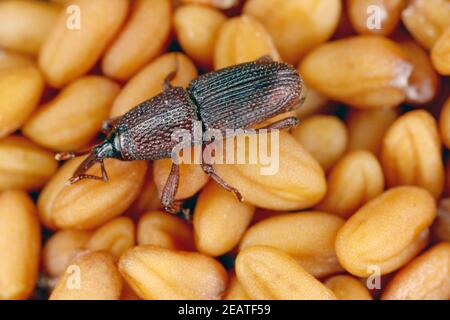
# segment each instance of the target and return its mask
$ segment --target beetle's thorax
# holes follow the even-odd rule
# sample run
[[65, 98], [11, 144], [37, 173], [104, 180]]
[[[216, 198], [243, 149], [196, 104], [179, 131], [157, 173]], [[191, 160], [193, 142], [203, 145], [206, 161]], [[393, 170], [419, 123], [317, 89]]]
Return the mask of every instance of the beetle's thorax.
[[165, 91], [154, 97], [144, 102], [124, 115], [117, 124], [115, 129], [118, 139], [116, 150], [120, 151], [123, 160], [156, 160], [170, 157], [174, 148], [179, 142], [175, 136], [179, 133], [191, 134], [197, 117], [197, 109], [187, 93], [182, 87], [175, 87]]

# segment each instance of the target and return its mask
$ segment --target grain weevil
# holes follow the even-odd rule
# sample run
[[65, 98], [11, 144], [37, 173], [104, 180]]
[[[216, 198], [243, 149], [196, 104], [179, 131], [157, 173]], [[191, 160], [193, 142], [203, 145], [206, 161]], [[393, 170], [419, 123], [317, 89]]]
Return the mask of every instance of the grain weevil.
[[[88, 153], [88, 157], [82, 162], [70, 180], [70, 184], [85, 179], [94, 179], [108, 181], [108, 176], [103, 162], [105, 158], [113, 158], [125, 161], [142, 160], [156, 160], [170, 157], [172, 150], [178, 142], [170, 138], [174, 130], [184, 129], [193, 132], [194, 121], [201, 121], [204, 130], [217, 129], [225, 134], [227, 129], [250, 129], [255, 125], [278, 115], [292, 110], [302, 104], [305, 98], [305, 90], [303, 81], [294, 67], [286, 63], [275, 62], [268, 55], [251, 62], [241, 64], [204, 74], [191, 81], [187, 89], [171, 86], [170, 81], [176, 76], [176, 70], [168, 75], [164, 82], [162, 93], [138, 105], [122, 116], [105, 121], [101, 129], [108, 136], [105, 140], [87, 152], [67, 152], [57, 154], [56, 159], [63, 160]], [[172, 163], [171, 170], [161, 196], [161, 202], [165, 210], [172, 213], [178, 211], [179, 203], [174, 200], [179, 181], [179, 164]], [[226, 182], [216, 173], [212, 164], [202, 163], [202, 168], [211, 178], [228, 191], [232, 192], [242, 201], [240, 192]], [[263, 129], [282, 129], [291, 127], [299, 123], [296, 117], [287, 117], [255, 131]], [[100, 164], [102, 177], [90, 175], [85, 172], [96, 163]], [[213, 141], [201, 141], [203, 148]]]

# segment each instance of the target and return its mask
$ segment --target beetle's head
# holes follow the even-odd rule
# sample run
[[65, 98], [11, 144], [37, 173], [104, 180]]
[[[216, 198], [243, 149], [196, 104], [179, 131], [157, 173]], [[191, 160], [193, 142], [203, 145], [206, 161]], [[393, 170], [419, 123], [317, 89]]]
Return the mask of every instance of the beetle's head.
[[96, 159], [101, 160], [108, 158], [116, 158], [120, 157], [120, 152], [117, 150], [115, 142], [116, 139], [115, 136], [111, 136], [113, 137], [107, 139], [103, 142], [93, 147], [91, 151], [91, 155], [93, 155]]
[[[85, 160], [80, 164], [69, 181], [72, 185], [73, 184], [81, 180], [88, 179], [101, 180], [107, 182], [108, 178], [104, 165], [104, 159], [109, 158], [114, 158], [121, 159], [121, 153], [118, 146], [118, 140], [116, 135], [112, 134], [103, 142], [95, 146], [91, 150], [80, 152], [65, 152], [56, 154], [55, 158], [59, 161], [65, 160], [86, 154], [89, 154]], [[94, 164], [99, 163], [101, 167], [102, 177], [87, 174], [87, 172]]]

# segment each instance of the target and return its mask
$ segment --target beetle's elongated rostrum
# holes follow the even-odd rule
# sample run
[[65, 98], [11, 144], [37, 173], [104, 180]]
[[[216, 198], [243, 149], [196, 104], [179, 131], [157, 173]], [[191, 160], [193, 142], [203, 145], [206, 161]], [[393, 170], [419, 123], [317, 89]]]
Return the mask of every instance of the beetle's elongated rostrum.
[[[108, 177], [103, 164], [104, 158], [114, 158], [125, 161], [142, 160], [155, 160], [170, 157], [173, 150], [179, 142], [172, 139], [172, 133], [176, 130], [184, 129], [193, 133], [195, 121], [201, 121], [205, 130], [216, 129], [225, 133], [226, 129], [248, 129], [257, 124], [300, 106], [304, 100], [304, 89], [303, 82], [295, 68], [288, 64], [272, 61], [271, 57], [265, 56], [253, 62], [245, 63], [202, 75], [191, 82], [188, 88], [172, 87], [169, 82], [177, 72], [171, 73], [164, 82], [162, 93], [140, 104], [122, 116], [106, 121], [102, 130], [108, 135], [104, 142], [94, 147], [87, 158], [76, 171], [69, 182], [74, 183], [83, 179], [95, 179], [107, 181]], [[179, 180], [179, 165], [173, 162], [170, 174], [162, 193], [161, 201], [166, 211], [176, 212], [178, 205], [174, 202]], [[241, 200], [243, 199], [238, 190], [229, 185], [218, 176], [211, 164], [202, 163], [203, 170], [214, 180], [227, 190], [232, 192]], [[292, 127], [298, 123], [298, 119], [294, 117], [287, 117], [261, 129], [280, 129]], [[102, 178], [86, 174], [87, 170], [97, 162], [102, 166]], [[56, 158], [63, 160], [82, 154], [78, 152], [60, 153]], [[204, 146], [212, 141], [200, 141]]]

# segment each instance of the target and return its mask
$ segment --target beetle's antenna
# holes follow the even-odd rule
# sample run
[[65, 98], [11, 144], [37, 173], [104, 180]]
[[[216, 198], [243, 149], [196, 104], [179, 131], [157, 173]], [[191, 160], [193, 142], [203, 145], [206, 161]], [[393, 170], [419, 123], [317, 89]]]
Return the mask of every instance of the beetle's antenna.
[[55, 159], [58, 161], [63, 161], [67, 160], [80, 156], [85, 155], [91, 152], [91, 149], [86, 149], [88, 150], [78, 151], [64, 152], [56, 153], [55, 155]]

